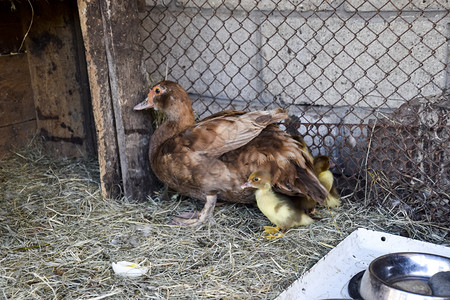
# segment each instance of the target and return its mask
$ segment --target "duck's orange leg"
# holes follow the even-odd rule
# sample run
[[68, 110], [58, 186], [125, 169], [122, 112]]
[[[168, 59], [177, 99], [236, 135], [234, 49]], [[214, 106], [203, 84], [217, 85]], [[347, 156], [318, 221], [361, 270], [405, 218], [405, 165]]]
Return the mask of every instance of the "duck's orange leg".
[[[179, 216], [175, 216], [173, 221], [171, 222], [172, 224], [190, 226], [194, 226], [203, 224], [206, 221], [212, 218], [213, 211], [216, 204], [217, 199], [217, 195], [216, 194], [212, 195], [206, 195], [206, 202], [202, 210], [197, 213], [197, 212], [190, 214], [183, 214]], [[185, 218], [189, 215], [191, 218]]]

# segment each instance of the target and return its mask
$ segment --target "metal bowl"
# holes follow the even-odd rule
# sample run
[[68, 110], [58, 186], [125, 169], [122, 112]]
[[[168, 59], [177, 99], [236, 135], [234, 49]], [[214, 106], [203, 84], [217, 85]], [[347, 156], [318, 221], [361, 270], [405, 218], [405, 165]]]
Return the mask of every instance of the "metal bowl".
[[[388, 254], [377, 258], [371, 263], [361, 279], [360, 292], [363, 299], [368, 300], [376, 299], [377, 300], [387, 299], [392, 300], [396, 299], [409, 300], [450, 300], [450, 296], [437, 296], [421, 294], [416, 291], [412, 292], [399, 287], [399, 283], [403, 283], [410, 280], [418, 280], [427, 283], [430, 277], [439, 272], [450, 271], [450, 258], [426, 253], [404, 252], [406, 253], [398, 253]], [[414, 283], [413, 286], [418, 286]]]

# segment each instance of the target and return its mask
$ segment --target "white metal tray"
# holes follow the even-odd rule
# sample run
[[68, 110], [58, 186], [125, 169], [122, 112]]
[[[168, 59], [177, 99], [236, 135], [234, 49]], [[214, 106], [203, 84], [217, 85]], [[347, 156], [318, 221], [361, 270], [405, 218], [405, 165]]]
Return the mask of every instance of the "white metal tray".
[[394, 235], [360, 228], [356, 230], [346, 238], [315, 264], [310, 270], [306, 272], [287, 289], [278, 296], [276, 300], [304, 299], [306, 300], [329, 299], [351, 299], [347, 291], [348, 283], [353, 276], [367, 268], [372, 260], [382, 255], [397, 252], [424, 252], [443, 256], [450, 257], [450, 248], [434, 244]]

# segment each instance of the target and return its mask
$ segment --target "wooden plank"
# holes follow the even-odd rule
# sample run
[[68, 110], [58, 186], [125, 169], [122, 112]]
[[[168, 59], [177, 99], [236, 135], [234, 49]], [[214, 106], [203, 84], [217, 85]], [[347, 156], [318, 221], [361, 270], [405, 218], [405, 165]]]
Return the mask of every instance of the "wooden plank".
[[[83, 79], [77, 69], [78, 59], [74, 29], [73, 14], [70, 10], [74, 8], [68, 1], [54, 2], [50, 3], [44, 2], [33, 2], [34, 12], [34, 22], [26, 42], [30, 71], [36, 111], [38, 128], [45, 141], [45, 146], [49, 153], [58, 157], [74, 157], [87, 155], [85, 124], [82, 91], [81, 86]], [[28, 24], [29, 20], [25, 19], [23, 24]]]
[[82, 104], [83, 108], [84, 126], [86, 144], [86, 149], [89, 154], [97, 156], [97, 145], [95, 123], [93, 114], [91, 94], [90, 95], [89, 80], [87, 70], [87, 66], [86, 57], [78, 11], [76, 2], [70, 1], [72, 6], [71, 13], [73, 15], [74, 25], [73, 27], [75, 43], [75, 47], [77, 55], [77, 62], [76, 66], [77, 70], [77, 74], [80, 74], [80, 91], [81, 98], [83, 99]]
[[24, 122], [33, 120], [35, 122], [36, 118], [30, 79], [27, 56], [24, 53], [19, 55], [0, 56], [0, 127]]
[[23, 147], [27, 145], [36, 133], [36, 120], [28, 121], [16, 124], [0, 127], [0, 159], [1, 159], [15, 149]]
[[[125, 2], [116, 0], [111, 1], [101, 0], [78, 0], [80, 19], [85, 23], [82, 27], [86, 50], [91, 57], [88, 70], [91, 78], [91, 95], [93, 87], [93, 82], [100, 88], [110, 87], [111, 111], [103, 112], [94, 106], [94, 113], [104, 122], [114, 117], [117, 141], [116, 145], [108, 145], [112, 147], [116, 147], [119, 155], [122, 182], [125, 196], [137, 200], [144, 200], [154, 189], [159, 187], [158, 182], [151, 172], [148, 155], [149, 138], [151, 134], [151, 123], [148, 115], [134, 113], [133, 106], [145, 98], [146, 90], [145, 82], [141, 68], [142, 54], [141, 41], [139, 35], [139, 21], [136, 1], [129, 1]], [[105, 54], [109, 81], [106, 81], [106, 74], [98, 76], [98, 67], [105, 71], [105, 62], [102, 58], [92, 59], [95, 51]], [[100, 31], [98, 23], [100, 19], [104, 31]], [[98, 44], [102, 38], [103, 45]]]
[[[20, 47], [23, 37], [21, 22], [21, 17], [20, 10], [24, 5], [21, 3], [16, 3], [8, 1], [0, 1], [0, 53], [3, 54], [14, 52], [17, 52]], [[16, 9], [14, 10], [12, 9], [13, 5]]]
[[[103, 195], [108, 195], [107, 188], [114, 186], [121, 180], [124, 194], [127, 198], [138, 200], [145, 200], [150, 193], [161, 186], [151, 171], [148, 156], [149, 139], [152, 132], [149, 114], [138, 114], [133, 111], [134, 105], [142, 101], [147, 93], [143, 73], [141, 69], [142, 53], [141, 41], [139, 35], [139, 19], [135, 1], [78, 0], [78, 8], [88, 64], [89, 81], [98, 137], [98, 146]], [[120, 170], [120, 176], [107, 176], [107, 170], [116, 175], [115, 171]], [[121, 167], [112, 168], [117, 165]]]
[[0, 4], [0, 35], [2, 38], [0, 42], [0, 52], [4, 54], [0, 58], [0, 159], [6, 155], [11, 151], [27, 145], [36, 133], [36, 117], [30, 78], [27, 55], [25, 54], [9, 55], [17, 52], [20, 46], [23, 37], [20, 8], [24, 8], [21, 4], [17, 3], [16, 10], [11, 12], [11, 2], [4, 2]]
[[109, 69], [111, 90], [115, 117], [123, 184], [125, 196], [137, 200], [144, 200], [158, 186], [156, 177], [152, 175], [148, 156], [149, 140], [152, 130], [150, 118], [143, 114], [139, 116], [133, 109], [134, 105], [142, 101], [147, 93], [142, 64], [143, 49], [139, 32], [140, 23], [136, 1], [100, 0], [104, 28], [106, 51]]
[[120, 3], [107, 3], [103, 0], [78, 0], [78, 8], [86, 53], [92, 102], [98, 140], [98, 152], [103, 196], [119, 196], [116, 188], [121, 187], [125, 196], [137, 200], [144, 200], [151, 191], [158, 188], [156, 177], [152, 176], [148, 155], [149, 137], [151, 133], [151, 124], [149, 116], [136, 114], [133, 110], [134, 105], [140, 102], [145, 97], [146, 89], [142, 72], [140, 72], [142, 50], [138, 33], [139, 20], [134, 2]]
[[97, 134], [97, 145], [98, 157], [100, 168], [100, 175], [102, 195], [106, 198], [115, 198], [120, 197], [122, 192], [119, 154], [117, 144], [116, 131], [114, 119], [114, 114], [109, 83], [109, 78], [108, 65], [105, 54], [105, 47], [102, 18], [98, 1], [92, 1], [78, 0], [78, 9], [79, 13], [81, 30], [83, 37], [85, 48], [86, 58], [88, 69], [89, 84], [92, 102], [93, 112]]

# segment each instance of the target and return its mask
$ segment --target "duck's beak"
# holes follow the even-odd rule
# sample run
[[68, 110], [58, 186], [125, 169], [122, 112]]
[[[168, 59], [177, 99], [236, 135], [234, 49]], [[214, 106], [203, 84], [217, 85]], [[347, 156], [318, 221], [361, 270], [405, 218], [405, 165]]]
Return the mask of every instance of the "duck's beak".
[[251, 185], [251, 183], [252, 182], [249, 181], [245, 182], [245, 183], [241, 185], [241, 189], [249, 188], [253, 187]]
[[153, 97], [153, 91], [150, 91], [150, 92], [145, 100], [138, 104], [132, 109], [136, 110], [143, 110], [151, 108], [154, 108]]
[[138, 104], [132, 109], [137, 110], [143, 110], [148, 109], [152, 107], [152, 104], [151, 106], [148, 100], [148, 96], [145, 100]]

